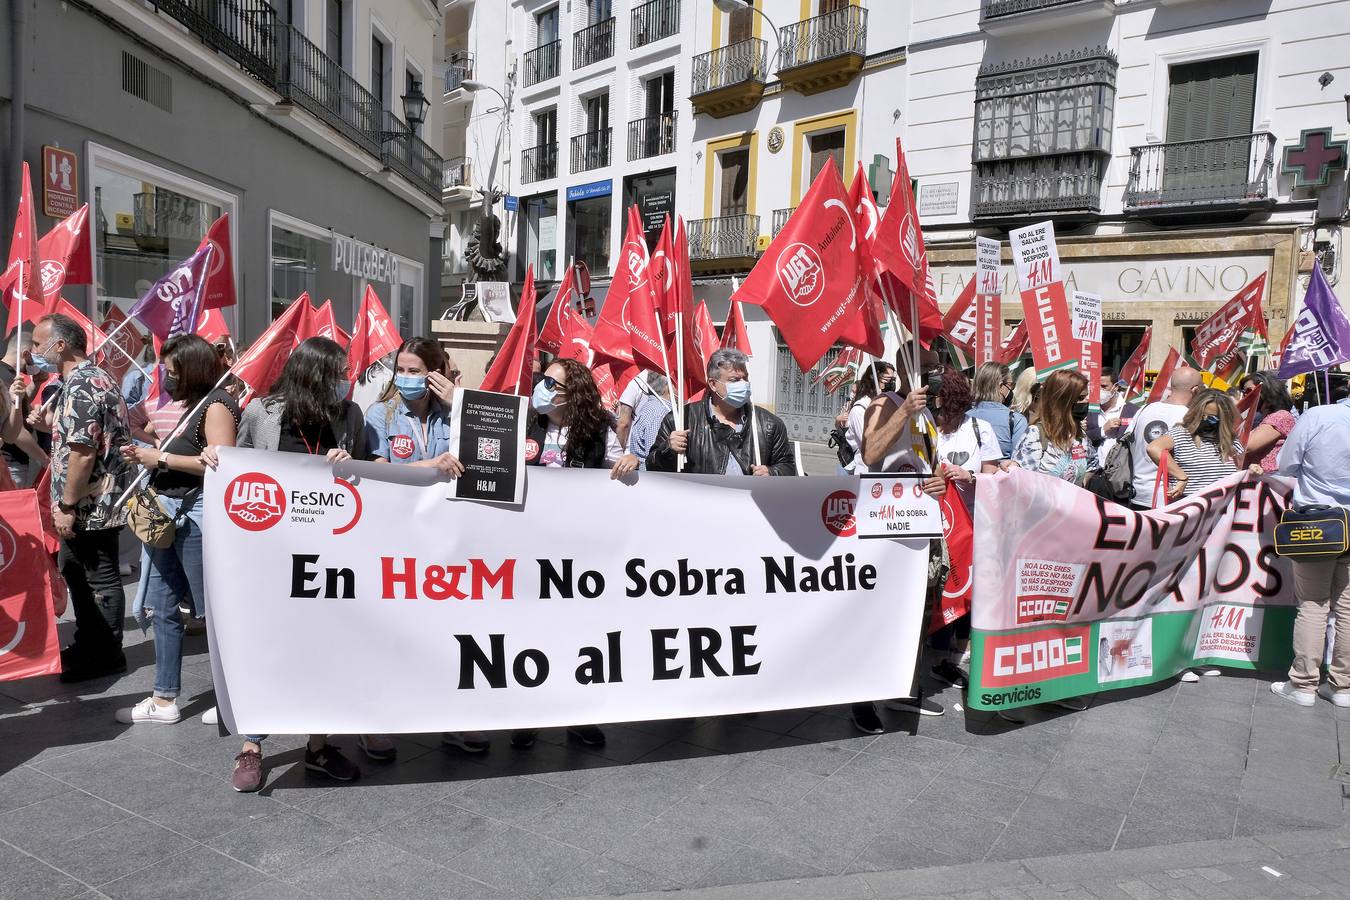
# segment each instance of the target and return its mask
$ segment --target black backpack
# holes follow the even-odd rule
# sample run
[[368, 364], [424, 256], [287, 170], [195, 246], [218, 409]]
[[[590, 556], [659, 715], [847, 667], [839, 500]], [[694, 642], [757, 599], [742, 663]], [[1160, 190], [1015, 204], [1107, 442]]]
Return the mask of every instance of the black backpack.
[[1090, 477], [1086, 488], [1106, 500], [1120, 504], [1127, 504], [1135, 498], [1133, 444], [1136, 437], [1132, 428], [1121, 436], [1108, 452], [1101, 468]]

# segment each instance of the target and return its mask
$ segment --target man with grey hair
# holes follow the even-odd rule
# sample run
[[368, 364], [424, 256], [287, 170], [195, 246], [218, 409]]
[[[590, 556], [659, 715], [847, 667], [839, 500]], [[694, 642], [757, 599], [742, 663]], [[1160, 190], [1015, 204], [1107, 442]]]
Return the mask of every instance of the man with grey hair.
[[60, 377], [63, 383], [54, 408], [50, 503], [54, 527], [62, 542], [58, 562], [67, 585], [76, 620], [74, 643], [62, 651], [62, 681], [75, 682], [126, 671], [126, 660], [121, 647], [125, 601], [118, 568], [118, 543], [127, 512], [116, 503], [130, 481], [130, 469], [119, 450], [131, 441], [127, 410], [115, 378], [90, 360], [85, 330], [71, 318], [60, 314], [43, 315], [33, 332], [32, 366]]
[[695, 474], [768, 476], [773, 475], [797, 475], [794, 456], [784, 423], [777, 416], [750, 403], [751, 392], [746, 355], [737, 349], [722, 348], [713, 352], [707, 366], [708, 389], [704, 400], [686, 405], [683, 428], [676, 431], [674, 413], [666, 414], [647, 461], [647, 468], [656, 471], [675, 472], [679, 453], [688, 457], [682, 471]]

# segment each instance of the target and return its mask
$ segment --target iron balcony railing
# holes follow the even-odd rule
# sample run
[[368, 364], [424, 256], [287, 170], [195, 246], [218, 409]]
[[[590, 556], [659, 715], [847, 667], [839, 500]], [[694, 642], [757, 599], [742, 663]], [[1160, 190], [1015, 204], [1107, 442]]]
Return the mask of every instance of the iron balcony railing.
[[558, 144], [554, 142], [529, 148], [523, 151], [521, 176], [524, 183], [528, 183], [550, 179], [557, 176], [557, 154]]
[[1270, 199], [1270, 181], [1274, 166], [1275, 138], [1269, 131], [1221, 138], [1184, 141], [1131, 148], [1131, 167], [1123, 204], [1128, 210], [1175, 206], [1199, 206], [1266, 201]]
[[152, 0], [157, 9], [182, 24], [208, 46], [231, 59], [245, 71], [269, 86], [275, 86], [277, 74], [276, 34], [277, 16], [268, 0]]
[[693, 61], [691, 95], [699, 95], [749, 81], [765, 82], [767, 74], [767, 42], [762, 39], [748, 39], [696, 56]]
[[789, 208], [783, 208], [774, 210], [772, 216], [772, 236], [776, 238], [786, 225], [796, 207]]
[[631, 121], [628, 131], [628, 157], [630, 161], [648, 158], [674, 152], [676, 135], [676, 117], [674, 111]]
[[690, 259], [702, 260], [735, 259], [755, 257], [760, 227], [760, 217], [755, 215], [733, 215], [708, 219], [692, 220], [687, 223]]
[[381, 159], [387, 167], [403, 176], [426, 193], [439, 198], [443, 190], [443, 159], [424, 141], [413, 132], [405, 122], [386, 109], [383, 113], [382, 148]]
[[1102, 155], [1093, 153], [1082, 153], [977, 164], [973, 188], [972, 211], [974, 218], [1000, 218], [1052, 212], [1100, 212]]
[[677, 34], [680, 28], [680, 0], [652, 0], [632, 9], [631, 20], [630, 46], [634, 49]]
[[607, 128], [574, 136], [571, 139], [571, 173], [577, 173], [604, 167], [610, 165], [612, 129]]
[[780, 56], [778, 62], [779, 71], [785, 70], [851, 54], [862, 55], [866, 54], [867, 9], [851, 5], [780, 28]]
[[334, 60], [327, 56], [294, 26], [280, 24], [276, 27], [279, 58], [277, 89], [283, 96], [322, 120], [376, 157], [382, 156], [380, 142], [383, 108], [377, 100]]
[[474, 77], [474, 60], [472, 54], [464, 51], [456, 51], [448, 58], [444, 82], [444, 92], [449, 93], [459, 88], [463, 81]]
[[443, 161], [442, 184], [444, 190], [471, 186], [472, 168], [470, 160], [466, 157], [457, 157]]
[[572, 63], [573, 69], [579, 69], [614, 56], [615, 18], [611, 17], [574, 33], [573, 57]]
[[524, 86], [528, 87], [559, 76], [559, 64], [561, 41], [556, 40], [531, 50], [524, 54], [523, 60], [524, 74]]
[[981, 13], [981, 19], [986, 20], [1040, 10], [1082, 2], [1082, 0], [982, 0]]

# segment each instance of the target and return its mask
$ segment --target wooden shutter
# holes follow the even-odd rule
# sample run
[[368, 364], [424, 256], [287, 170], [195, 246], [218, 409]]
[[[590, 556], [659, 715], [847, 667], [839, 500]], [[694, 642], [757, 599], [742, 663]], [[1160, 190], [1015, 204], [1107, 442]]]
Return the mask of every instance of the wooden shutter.
[[820, 134], [809, 135], [810, 153], [810, 180], [804, 188], [808, 187], [829, 159], [834, 159], [836, 166], [842, 177], [847, 177], [843, 171], [844, 157], [845, 135], [843, 129]]
[[821, 15], [847, 8], [850, 4], [850, 0], [820, 0], [819, 7], [819, 12]]
[[721, 179], [720, 216], [738, 216], [747, 214], [748, 198], [749, 149], [738, 149], [722, 152], [718, 157], [721, 170]]
[[1257, 54], [1239, 56], [1174, 66], [1170, 70], [1170, 89], [1168, 103], [1167, 142], [1214, 139], [1251, 133], [1253, 125]]
[[755, 12], [751, 9], [745, 8], [733, 11], [730, 15], [728, 44], [733, 44], [750, 39], [753, 35], [753, 23]]

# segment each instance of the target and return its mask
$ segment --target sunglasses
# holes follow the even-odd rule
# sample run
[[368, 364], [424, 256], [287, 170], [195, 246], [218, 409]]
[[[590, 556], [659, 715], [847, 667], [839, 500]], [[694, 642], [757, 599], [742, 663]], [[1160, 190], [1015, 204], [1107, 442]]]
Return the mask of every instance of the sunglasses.
[[566, 389], [564, 383], [552, 377], [553, 376], [543, 375], [542, 382], [548, 390], [553, 391]]

